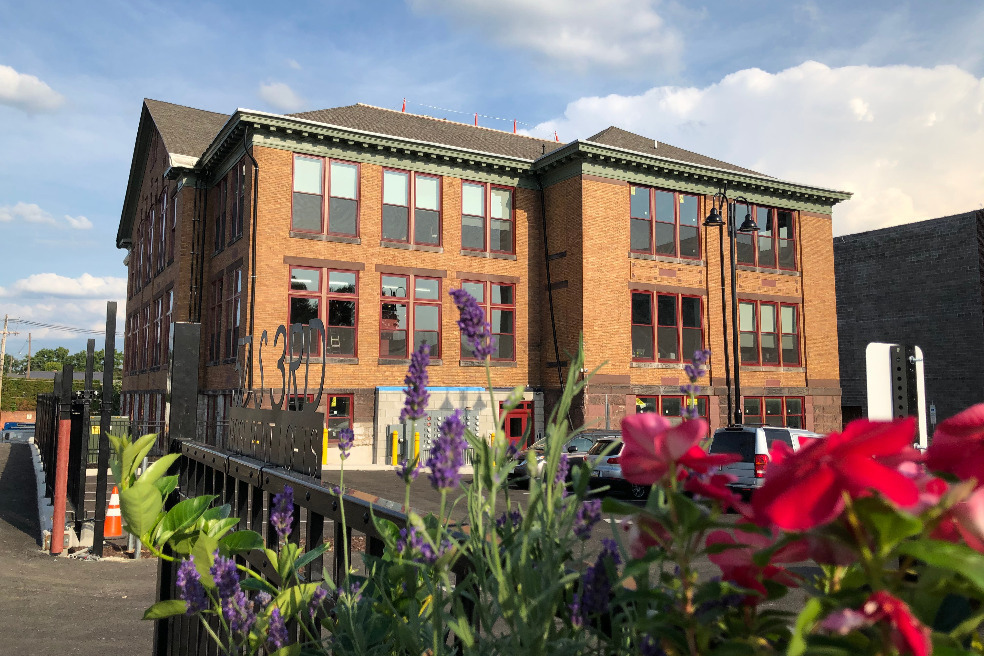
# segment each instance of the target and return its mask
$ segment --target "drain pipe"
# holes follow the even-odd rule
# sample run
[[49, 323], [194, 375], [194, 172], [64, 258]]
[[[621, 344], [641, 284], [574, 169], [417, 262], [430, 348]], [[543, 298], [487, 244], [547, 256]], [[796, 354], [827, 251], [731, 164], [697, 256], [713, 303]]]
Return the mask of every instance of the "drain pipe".
[[[251, 187], [252, 205], [252, 210], [250, 236], [251, 247], [250, 272], [249, 331], [251, 338], [254, 334], [255, 307], [256, 293], [256, 282], [257, 276], [256, 271], [257, 229], [258, 191], [258, 177], [260, 167], [251, 152], [252, 144], [247, 145], [247, 138], [249, 134], [249, 126], [247, 125], [244, 132], [243, 140], [245, 153], [253, 163], [253, 179]], [[254, 388], [252, 351], [256, 344], [250, 343], [250, 355], [247, 359], [249, 390]]]

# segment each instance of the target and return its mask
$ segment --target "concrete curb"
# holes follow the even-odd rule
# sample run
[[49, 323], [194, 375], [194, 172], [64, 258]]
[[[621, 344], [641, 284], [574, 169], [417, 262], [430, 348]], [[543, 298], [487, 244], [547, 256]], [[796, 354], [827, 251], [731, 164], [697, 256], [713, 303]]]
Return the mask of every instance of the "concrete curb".
[[[393, 471], [397, 468], [390, 465], [370, 464], [363, 464], [359, 465], [349, 465], [345, 467], [345, 471], [352, 472], [379, 471]], [[334, 465], [323, 465], [321, 469], [322, 473], [336, 473], [341, 471], [341, 467]], [[463, 475], [473, 475], [474, 469], [472, 465], [466, 465], [461, 467], [459, 471]], [[430, 468], [421, 466], [420, 473], [422, 475], [430, 473]]]

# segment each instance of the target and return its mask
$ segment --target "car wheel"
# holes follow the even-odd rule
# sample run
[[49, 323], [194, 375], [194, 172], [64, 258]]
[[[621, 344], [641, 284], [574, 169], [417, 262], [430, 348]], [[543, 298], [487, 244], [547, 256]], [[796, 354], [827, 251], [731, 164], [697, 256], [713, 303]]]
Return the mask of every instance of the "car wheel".
[[637, 485], [632, 485], [630, 491], [631, 496], [635, 499], [642, 499], [646, 497], [648, 490], [647, 486]]

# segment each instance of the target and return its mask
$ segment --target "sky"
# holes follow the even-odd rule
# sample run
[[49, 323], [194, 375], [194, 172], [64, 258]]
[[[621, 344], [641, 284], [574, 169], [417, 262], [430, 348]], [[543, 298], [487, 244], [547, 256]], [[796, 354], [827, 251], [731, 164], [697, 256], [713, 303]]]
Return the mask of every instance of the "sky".
[[[472, 123], [511, 131], [513, 119], [528, 134], [567, 141], [586, 137], [612, 125], [789, 181], [853, 192], [853, 198], [834, 207], [835, 236], [984, 208], [984, 4], [977, 0], [937, 2], [830, 1], [490, 0], [404, 0], [257, 2], [147, 2], [140, 0], [69, 2], [0, 1], [0, 316], [80, 329], [102, 330], [108, 299], [125, 312], [125, 253], [114, 245], [143, 97], [230, 114], [238, 107], [284, 113], [362, 102], [411, 112]], [[33, 348], [86, 346], [81, 334], [13, 323], [6, 351], [23, 358], [30, 330]]]

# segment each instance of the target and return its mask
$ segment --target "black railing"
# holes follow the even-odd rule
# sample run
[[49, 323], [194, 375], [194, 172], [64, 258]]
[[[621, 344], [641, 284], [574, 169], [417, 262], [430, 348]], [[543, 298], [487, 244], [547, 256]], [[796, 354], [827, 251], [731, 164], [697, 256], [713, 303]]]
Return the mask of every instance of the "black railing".
[[35, 438], [35, 442], [39, 451], [42, 468], [45, 473], [45, 496], [53, 497], [55, 470], [57, 455], [58, 408], [58, 396], [53, 393], [37, 395]]
[[[172, 452], [180, 452], [178, 492], [172, 495], [171, 505], [184, 498], [207, 494], [219, 495], [213, 505], [230, 504], [231, 516], [241, 520], [236, 529], [249, 529], [261, 534], [268, 545], [275, 549], [277, 537], [271, 526], [269, 516], [273, 495], [280, 493], [288, 485], [293, 488], [295, 504], [293, 529], [287, 540], [309, 550], [326, 541], [331, 541], [331, 549], [304, 568], [303, 575], [308, 582], [320, 580], [325, 569], [334, 573], [334, 581], [340, 581], [344, 573], [344, 545], [374, 556], [382, 556], [384, 543], [373, 522], [373, 516], [390, 520], [401, 528], [406, 527], [406, 517], [400, 505], [368, 494], [352, 491], [339, 498], [323, 485], [319, 478], [301, 474], [243, 455], [238, 455], [197, 442], [172, 439]], [[154, 655], [158, 656], [215, 653], [198, 616], [190, 617], [182, 615], [158, 621], [155, 631]], [[159, 559], [157, 601], [178, 598], [175, 583], [177, 563]], [[242, 557], [242, 562], [275, 584], [280, 581], [261, 550]], [[348, 530], [343, 531], [341, 520], [344, 511]]]

